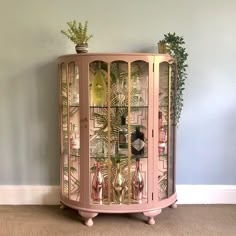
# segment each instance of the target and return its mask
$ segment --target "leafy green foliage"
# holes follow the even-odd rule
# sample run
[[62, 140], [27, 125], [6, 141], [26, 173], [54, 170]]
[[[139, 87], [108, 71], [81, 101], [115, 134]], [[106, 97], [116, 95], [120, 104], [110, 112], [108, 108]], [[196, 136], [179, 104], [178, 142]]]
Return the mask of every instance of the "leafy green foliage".
[[68, 37], [70, 40], [76, 44], [86, 44], [93, 36], [92, 34], [88, 35], [88, 21], [85, 21], [85, 23], [83, 26], [81, 22], [77, 23], [74, 19], [74, 21], [67, 22], [68, 27], [67, 31], [61, 30], [61, 33]]
[[159, 41], [159, 42], [164, 43], [166, 43], [166, 49], [167, 53], [174, 57], [176, 59], [177, 67], [177, 88], [175, 102], [175, 118], [176, 124], [178, 124], [183, 106], [183, 94], [185, 83], [185, 81], [187, 78], [186, 68], [189, 66], [186, 63], [188, 57], [188, 53], [186, 52], [186, 48], [183, 46], [185, 45], [184, 38], [181, 36], [176, 35], [176, 33], [167, 33], [169, 34], [164, 34], [164, 39]]

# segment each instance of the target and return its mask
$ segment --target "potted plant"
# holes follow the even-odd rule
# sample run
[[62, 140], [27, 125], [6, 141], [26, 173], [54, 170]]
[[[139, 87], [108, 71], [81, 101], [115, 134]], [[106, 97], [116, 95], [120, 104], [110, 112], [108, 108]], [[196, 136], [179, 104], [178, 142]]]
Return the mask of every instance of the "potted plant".
[[61, 33], [68, 37], [72, 42], [76, 44], [75, 48], [77, 53], [84, 53], [88, 52], [88, 42], [93, 36], [91, 33], [89, 36], [88, 31], [88, 21], [85, 21], [84, 26], [81, 22], [77, 23], [74, 19], [74, 21], [67, 22], [68, 27], [67, 31], [61, 30]]
[[175, 118], [176, 124], [178, 124], [183, 106], [183, 93], [185, 82], [185, 81], [187, 77], [186, 69], [188, 66], [186, 63], [188, 55], [184, 46], [185, 43], [183, 37], [181, 36], [176, 35], [176, 33], [167, 33], [169, 34], [164, 34], [164, 39], [160, 40], [158, 43], [158, 49], [159, 53], [167, 53], [174, 57], [176, 61], [177, 67], [177, 75], [176, 98], [174, 106], [175, 106]]

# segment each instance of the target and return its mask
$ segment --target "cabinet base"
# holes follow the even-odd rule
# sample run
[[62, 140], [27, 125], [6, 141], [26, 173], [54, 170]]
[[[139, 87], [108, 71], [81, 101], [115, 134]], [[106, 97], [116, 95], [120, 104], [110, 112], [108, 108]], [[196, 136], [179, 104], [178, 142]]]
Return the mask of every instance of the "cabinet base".
[[60, 209], [63, 210], [64, 210], [67, 206], [62, 203], [60, 203]]
[[[78, 212], [85, 220], [85, 225], [90, 226], [94, 225], [93, 224], [93, 218], [97, 216], [98, 214], [99, 213], [91, 212], [90, 212], [78, 210]], [[154, 217], [160, 214], [162, 210], [160, 209], [157, 210], [145, 212], [142, 213], [146, 216], [148, 216], [148, 224], [152, 225], [155, 224], [155, 220]]]
[[[148, 217], [148, 219], [147, 223], [151, 225], [155, 224], [155, 216], [159, 215], [164, 208], [168, 207], [172, 208], [176, 208], [177, 206], [177, 202], [176, 193], [175, 193], [167, 199], [160, 201], [156, 207], [157, 208], [148, 208], [130, 209], [125, 205], [119, 205], [115, 206], [111, 205], [92, 205], [88, 207], [90, 208], [85, 208], [81, 206], [77, 206], [76, 207], [75, 202], [69, 200], [65, 198], [61, 198], [61, 210], [65, 207], [69, 207], [76, 210], [84, 219], [85, 221], [84, 220], [85, 225], [90, 226], [94, 225], [93, 224], [93, 218], [97, 216], [100, 213], [118, 213], [122, 214], [131, 213], [144, 213], [142, 214]], [[138, 208], [141, 205], [137, 205]]]
[[161, 209], [157, 209], [159, 210], [156, 210], [144, 212], [142, 213], [146, 216], [148, 216], [148, 224], [152, 225], [155, 224], [155, 220], [154, 217], [160, 214], [162, 210]]
[[85, 225], [90, 226], [94, 225], [93, 224], [93, 220], [91, 219], [95, 217], [99, 214], [98, 213], [92, 212], [90, 212], [78, 210], [78, 212], [84, 219], [85, 217]]
[[168, 207], [175, 209], [177, 208], [177, 204], [175, 203], [174, 203]]

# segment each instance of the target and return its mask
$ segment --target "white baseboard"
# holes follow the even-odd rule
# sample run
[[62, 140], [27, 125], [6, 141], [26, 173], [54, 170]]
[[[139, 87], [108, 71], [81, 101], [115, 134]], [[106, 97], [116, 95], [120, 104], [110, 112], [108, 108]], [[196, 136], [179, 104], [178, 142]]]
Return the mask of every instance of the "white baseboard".
[[51, 186], [31, 185], [4, 185], [0, 186], [0, 205], [57, 205], [60, 203], [59, 196], [60, 190], [59, 186]]
[[177, 204], [236, 204], [236, 185], [178, 185], [176, 186], [177, 194], [177, 200], [178, 198]]
[[[25, 186], [25, 185], [10, 186], [2, 185], [0, 188], [0, 205], [58, 205], [60, 202], [59, 196], [60, 190], [60, 186], [42, 186], [38, 185], [34, 186], [29, 185]], [[177, 204], [236, 204], [236, 185], [177, 185]]]

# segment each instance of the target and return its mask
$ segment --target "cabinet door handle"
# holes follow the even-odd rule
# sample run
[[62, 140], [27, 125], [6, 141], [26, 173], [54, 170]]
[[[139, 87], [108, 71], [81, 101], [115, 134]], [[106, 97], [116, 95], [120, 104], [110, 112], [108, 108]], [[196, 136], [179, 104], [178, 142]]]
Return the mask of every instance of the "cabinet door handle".
[[88, 118], [86, 117], [87, 118], [80, 119], [80, 121], [81, 123], [88, 122]]
[[[88, 118], [87, 117], [80, 120], [80, 121], [84, 128], [87, 128], [88, 126], [87, 122], [88, 124]], [[83, 124], [84, 124], [84, 125], [83, 126]]]

